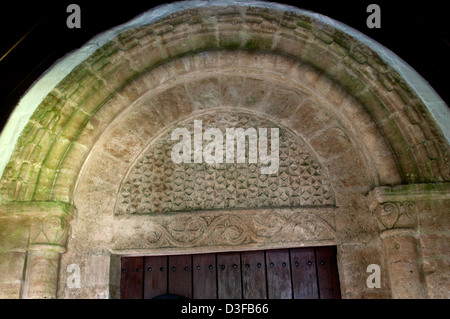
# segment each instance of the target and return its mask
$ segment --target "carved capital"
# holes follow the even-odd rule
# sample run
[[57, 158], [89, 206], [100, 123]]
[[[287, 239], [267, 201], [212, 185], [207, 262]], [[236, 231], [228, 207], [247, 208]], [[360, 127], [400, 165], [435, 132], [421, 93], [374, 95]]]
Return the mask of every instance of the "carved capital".
[[420, 184], [400, 185], [392, 187], [378, 187], [371, 191], [367, 196], [367, 201], [369, 208], [373, 215], [377, 220], [380, 230], [383, 231], [398, 229], [407, 229], [416, 230], [418, 225], [417, 222], [418, 211], [416, 203], [420, 201], [430, 201], [446, 199], [450, 198], [450, 183], [436, 183], [434, 184]]
[[401, 185], [393, 187], [377, 187], [367, 195], [367, 203], [380, 228], [380, 237], [383, 241], [383, 245], [386, 258], [387, 271], [391, 286], [391, 294], [393, 298], [426, 298], [425, 284], [421, 275], [423, 271], [421, 267], [422, 261], [418, 249], [418, 216], [421, 212], [421, 202], [440, 201], [450, 199], [450, 183], [437, 183], [435, 184], [421, 184]]
[[29, 229], [28, 244], [27, 249], [31, 251], [54, 251], [60, 253], [64, 252], [70, 228], [70, 223], [75, 213], [75, 209], [71, 204], [60, 202], [29, 201], [25, 202], [10, 202], [0, 206], [0, 216], [11, 218], [15, 218], [20, 217]]
[[51, 216], [39, 217], [34, 217], [31, 222], [30, 229], [29, 246], [29, 250], [53, 250], [64, 253], [68, 235], [70, 230], [70, 226], [65, 216], [61, 216], [49, 215]]
[[416, 204], [413, 202], [385, 202], [387, 203], [382, 203], [376, 206], [372, 212], [377, 220], [379, 227], [381, 231], [394, 229], [399, 228], [417, 228], [417, 213]]

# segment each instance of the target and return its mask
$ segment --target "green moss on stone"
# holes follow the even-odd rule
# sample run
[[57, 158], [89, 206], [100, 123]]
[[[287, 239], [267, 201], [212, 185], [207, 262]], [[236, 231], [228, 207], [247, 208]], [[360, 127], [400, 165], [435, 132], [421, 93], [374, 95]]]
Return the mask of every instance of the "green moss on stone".
[[272, 45], [272, 38], [252, 38], [245, 43], [244, 48], [249, 50], [264, 49], [270, 49]]
[[366, 108], [377, 122], [382, 120], [388, 117], [390, 113], [386, 106], [377, 95], [373, 91], [369, 89], [369, 90], [365, 91], [357, 96], [359, 100], [363, 103]]
[[220, 47], [224, 49], [237, 49], [241, 47], [241, 40], [238, 38], [224, 38], [220, 39]]
[[251, 96], [247, 98], [247, 104], [251, 105], [255, 105], [257, 103], [257, 99], [253, 96]]
[[345, 70], [341, 70], [341, 72], [337, 72], [335, 76], [339, 83], [345, 87], [352, 95], [357, 95], [361, 92], [366, 88], [366, 84], [357, 77], [352, 75]]
[[[204, 34], [206, 35], [192, 37], [187, 43], [189, 47], [193, 48], [194, 52], [197, 52], [207, 50], [216, 49], [218, 46], [217, 38], [215, 34]], [[186, 52], [189, 53], [191, 52]]]

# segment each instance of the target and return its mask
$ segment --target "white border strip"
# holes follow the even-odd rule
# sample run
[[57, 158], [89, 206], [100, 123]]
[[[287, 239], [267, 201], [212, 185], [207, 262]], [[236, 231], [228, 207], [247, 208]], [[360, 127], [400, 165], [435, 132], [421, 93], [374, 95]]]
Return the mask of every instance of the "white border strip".
[[74, 68], [85, 60], [98, 49], [124, 31], [152, 23], [173, 13], [191, 8], [218, 6], [229, 6], [233, 5], [240, 6], [263, 7], [294, 12], [308, 16], [323, 23], [331, 26], [353, 37], [373, 50], [388, 64], [399, 73], [422, 100], [443, 132], [446, 139], [450, 144], [450, 111], [446, 104], [425, 80], [405, 62], [391, 51], [360, 32], [344, 24], [334, 20], [326, 16], [283, 4], [262, 1], [232, 0], [204, 0], [202, 1], [183, 1], [166, 4], [153, 8], [124, 24], [102, 33], [92, 39], [79, 49], [68, 54], [53, 64], [25, 93], [10, 116], [0, 136], [0, 176], [2, 176], [5, 167], [9, 161], [18, 138], [37, 107], [55, 86], [67, 76]]

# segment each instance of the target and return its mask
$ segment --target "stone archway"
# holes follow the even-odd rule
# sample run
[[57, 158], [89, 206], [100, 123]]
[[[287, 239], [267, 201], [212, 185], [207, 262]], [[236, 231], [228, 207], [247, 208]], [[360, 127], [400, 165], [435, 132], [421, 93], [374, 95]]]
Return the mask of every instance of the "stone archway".
[[[373, 50], [341, 29], [302, 11], [292, 11], [281, 6], [236, 4], [232, 6], [181, 7], [171, 14], [122, 32], [83, 61], [40, 102], [18, 142], [1, 180], [3, 235], [9, 240], [2, 244], [7, 265], [23, 265], [24, 273], [12, 272], [4, 278], [5, 296], [37, 298], [72, 297], [117, 297], [117, 257], [124, 255], [173, 253], [333, 244], [338, 246], [338, 259], [343, 298], [378, 297], [445, 297], [447, 293], [440, 285], [445, 279], [445, 250], [438, 248], [445, 240], [446, 224], [445, 208], [449, 199], [448, 143], [428, 108], [401, 76]], [[280, 196], [262, 206], [260, 193], [250, 204], [248, 195], [236, 207], [219, 200], [178, 209], [167, 205], [160, 211], [146, 208], [123, 214], [117, 200], [132, 192], [123, 189], [147, 151], [175, 125], [208, 115], [212, 118], [225, 114], [245, 114], [246, 121], [267, 121], [296, 137], [292, 147], [304, 149], [312, 159], [299, 188], [307, 185], [311, 196], [295, 200], [296, 191], [278, 175], [271, 183], [257, 184], [256, 190], [268, 185], [271, 193]], [[369, 289], [366, 284], [368, 264], [380, 264], [382, 271], [382, 289]], [[80, 265], [82, 287], [73, 289], [67, 287], [67, 267], [72, 264]], [[237, 180], [230, 194], [237, 200], [237, 185], [249, 195], [251, 184]], [[311, 169], [319, 169], [324, 182], [314, 186]], [[299, 157], [288, 152], [283, 158], [288, 164]], [[299, 176], [293, 170], [282, 171], [290, 177]], [[145, 197], [143, 190], [135, 190], [141, 200]], [[286, 193], [288, 204], [280, 203]], [[321, 200], [315, 201], [310, 197], [318, 194]], [[147, 173], [138, 170], [138, 179]], [[160, 172], [159, 177], [173, 175]]]

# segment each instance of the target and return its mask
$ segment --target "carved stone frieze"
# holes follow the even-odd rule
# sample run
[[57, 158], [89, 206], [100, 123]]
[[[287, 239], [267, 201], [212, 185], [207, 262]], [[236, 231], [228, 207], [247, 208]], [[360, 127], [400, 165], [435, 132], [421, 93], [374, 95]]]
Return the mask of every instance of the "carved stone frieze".
[[131, 226], [133, 233], [124, 231], [122, 227], [116, 235], [125, 237], [115, 242], [119, 243], [114, 248], [119, 250], [136, 248], [143, 249], [161, 249], [168, 248], [234, 246], [245, 245], [271, 245], [295, 243], [297, 244], [326, 241], [334, 241], [336, 237], [335, 217], [334, 208], [292, 209], [267, 209], [199, 212], [195, 214], [189, 213], [179, 213], [172, 215], [160, 215], [156, 217], [145, 217], [128, 219], [134, 221]]

